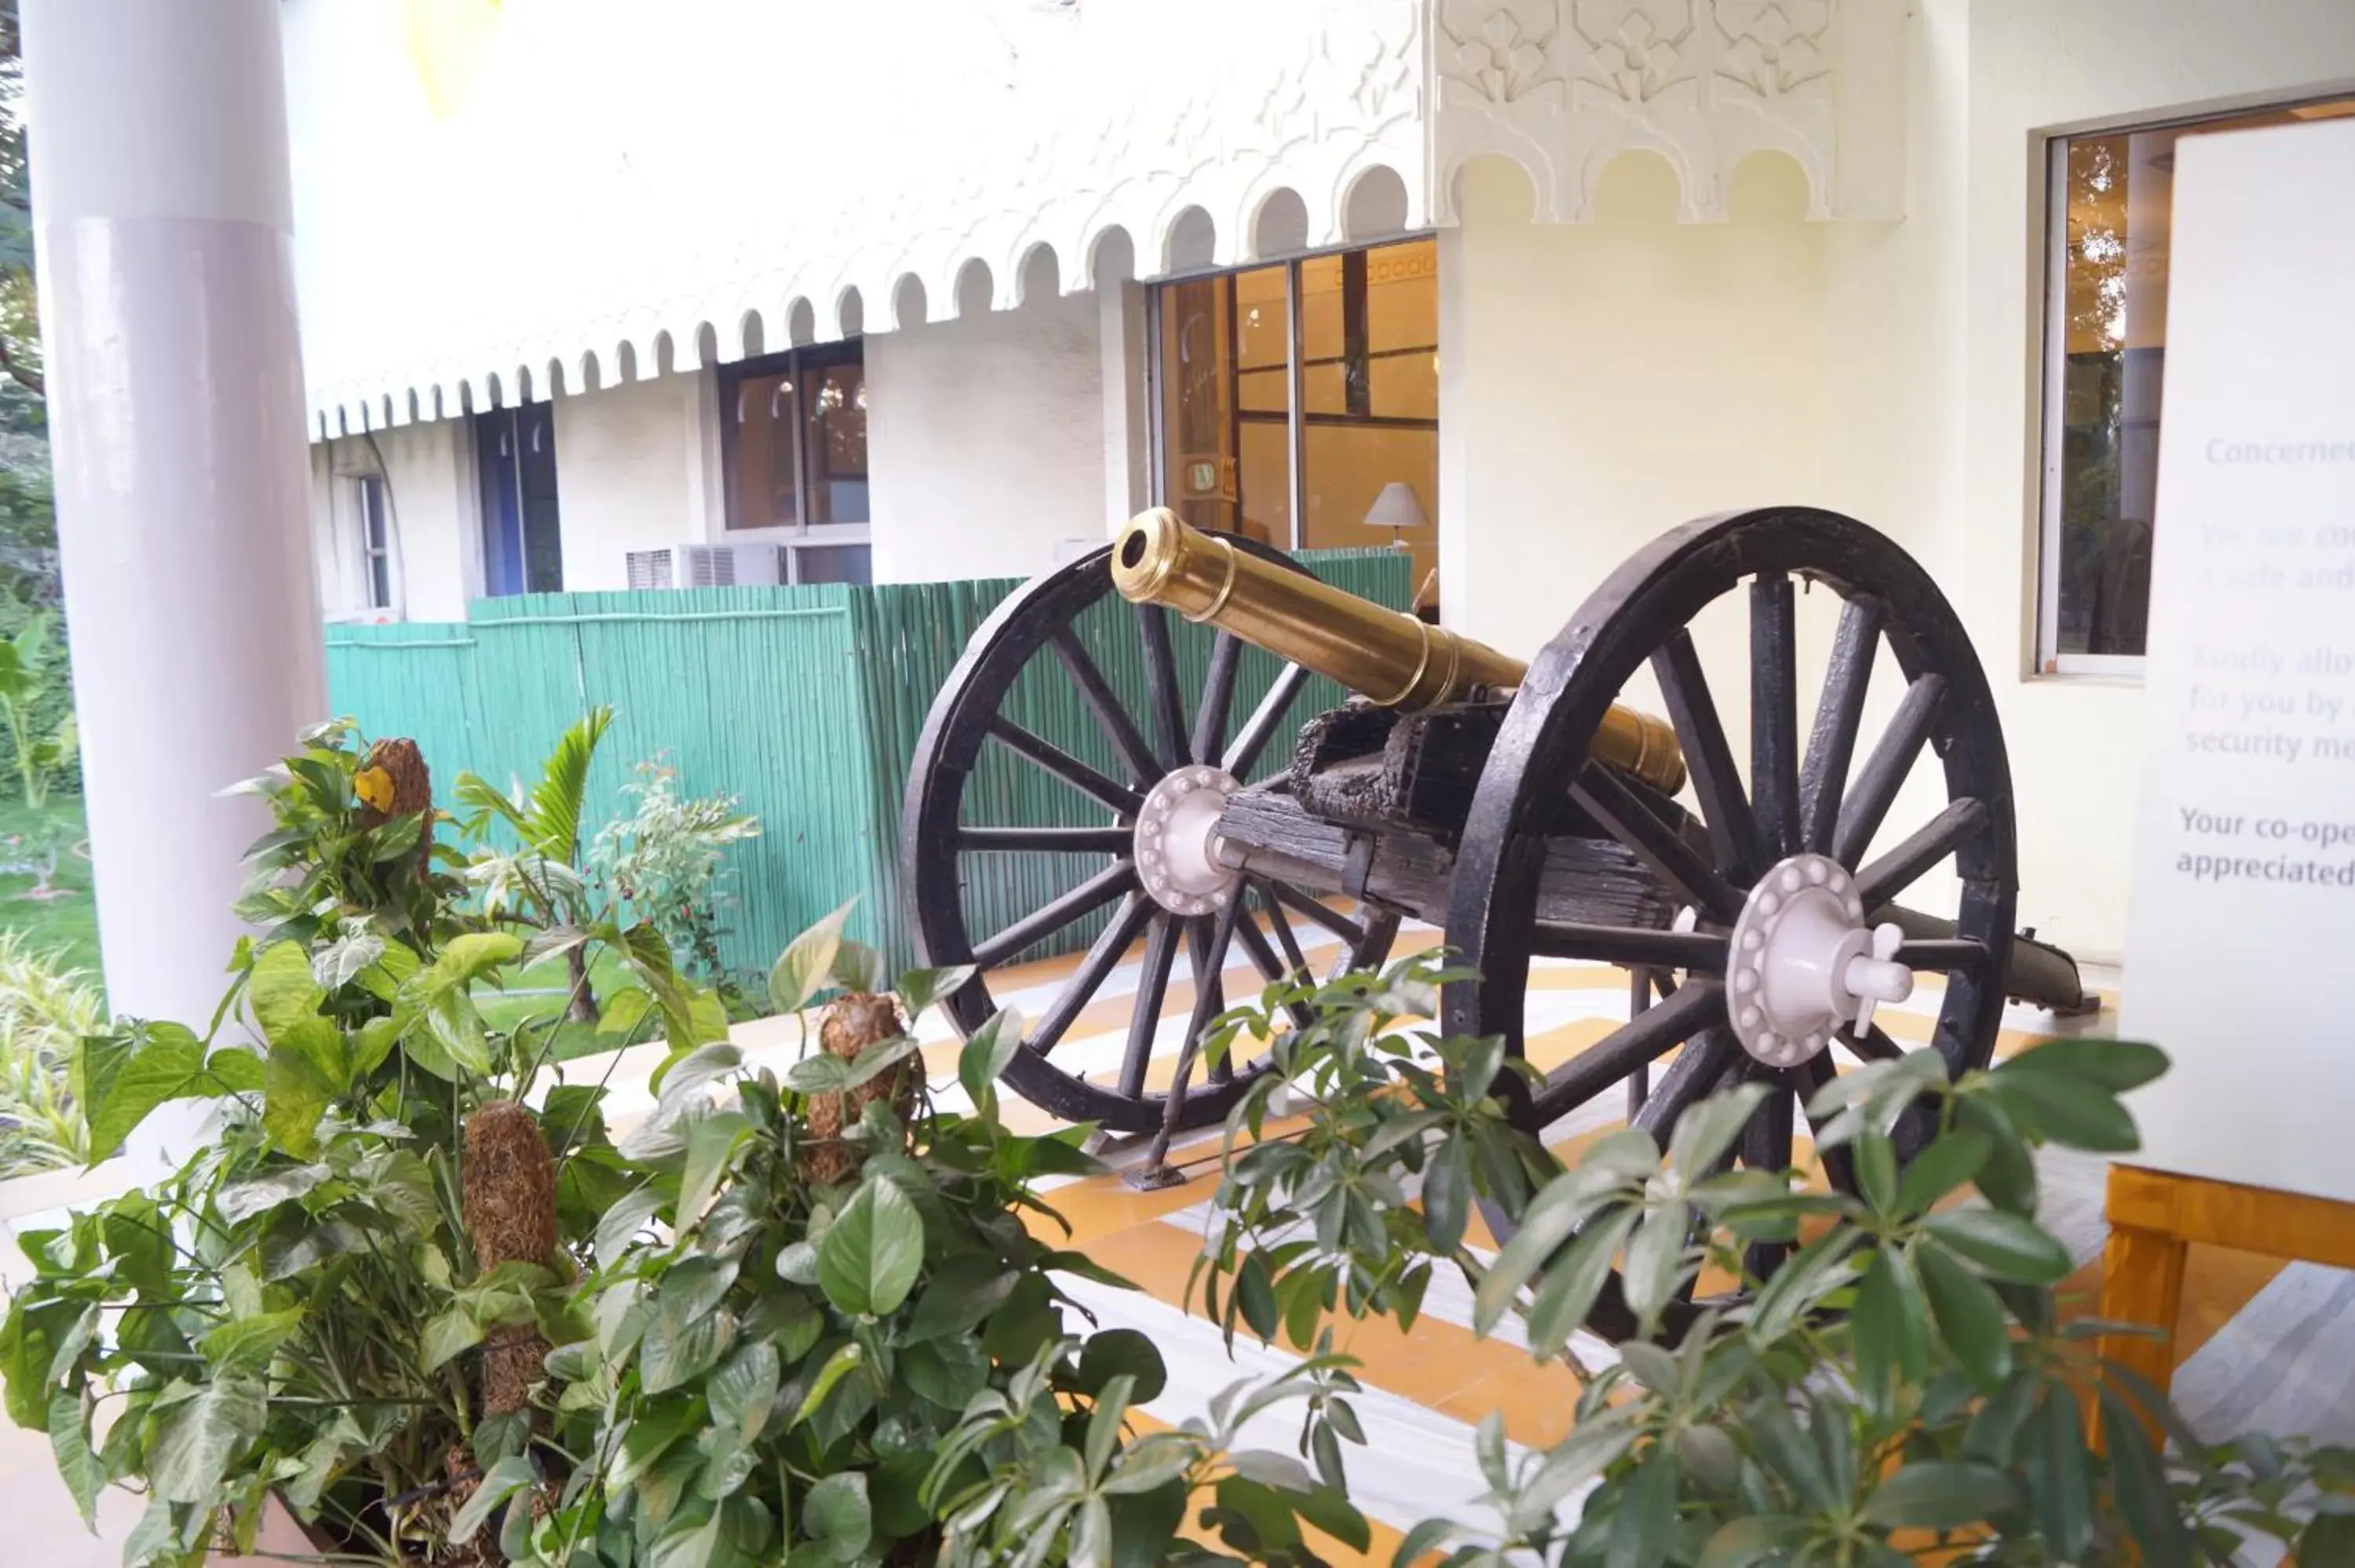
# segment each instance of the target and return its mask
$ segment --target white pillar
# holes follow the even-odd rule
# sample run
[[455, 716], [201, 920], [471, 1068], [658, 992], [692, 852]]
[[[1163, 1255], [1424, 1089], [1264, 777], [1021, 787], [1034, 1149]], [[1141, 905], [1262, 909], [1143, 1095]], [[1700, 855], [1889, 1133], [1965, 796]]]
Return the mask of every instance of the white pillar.
[[25, 0], [23, 15], [36, 228], [60, 542], [105, 981], [116, 1013], [205, 1025], [225, 985], [223, 967], [242, 927], [229, 911], [242, 885], [241, 852], [268, 823], [258, 801], [217, 791], [269, 766], [326, 706], [307, 505], [307, 442], [293, 286], [288, 140], [277, 0]]
[[[1149, 503], [1152, 489], [1150, 422], [1157, 416], [1150, 397], [1149, 339], [1155, 327], [1146, 286], [1129, 276], [1126, 255], [1099, 255], [1095, 288], [1099, 307], [1108, 535], [1114, 535]], [[1126, 249], [1124, 243], [1107, 240], [1104, 250]]]

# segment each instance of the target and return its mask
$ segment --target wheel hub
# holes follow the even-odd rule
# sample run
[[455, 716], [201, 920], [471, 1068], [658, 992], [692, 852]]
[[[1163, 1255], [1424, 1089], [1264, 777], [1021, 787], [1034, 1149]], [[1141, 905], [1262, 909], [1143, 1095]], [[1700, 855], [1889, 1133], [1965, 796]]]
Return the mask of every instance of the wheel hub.
[[1728, 973], [1732, 1023], [1740, 1044], [1757, 1061], [1781, 1069], [1796, 1065], [1826, 1050], [1835, 1031], [1868, 1029], [1876, 1005], [1904, 1001], [1913, 990], [1913, 971], [1892, 959], [1903, 936], [1894, 924], [1866, 927], [1862, 906], [1847, 869], [1825, 855], [1804, 853], [1787, 858], [1767, 873], [1752, 890], [1731, 938]]
[[1146, 894], [1164, 908], [1178, 915], [1199, 916], [1227, 904], [1240, 880], [1240, 873], [1220, 863], [1218, 853], [1218, 825], [1228, 800], [1239, 787], [1237, 779], [1216, 767], [1198, 764], [1175, 770], [1151, 788], [1135, 823], [1135, 849], [1138, 874]]

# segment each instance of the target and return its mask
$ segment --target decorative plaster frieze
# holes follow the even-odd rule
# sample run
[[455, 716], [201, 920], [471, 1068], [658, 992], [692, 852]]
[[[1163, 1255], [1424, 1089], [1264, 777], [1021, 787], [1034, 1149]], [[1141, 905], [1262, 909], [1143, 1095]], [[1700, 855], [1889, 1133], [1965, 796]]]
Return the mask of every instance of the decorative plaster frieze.
[[1453, 176], [1471, 158], [1499, 154], [1520, 164], [1535, 184], [1540, 221], [1588, 222], [1603, 169], [1620, 154], [1641, 148], [1664, 155], [1679, 175], [1683, 217], [1697, 222], [1724, 218], [1728, 181], [1742, 159], [1763, 150], [1789, 154], [1808, 175], [1812, 217], [1893, 218], [1903, 215], [1903, 0], [1436, 0], [1431, 31], [1435, 80], [1432, 207], [1436, 222], [1453, 220]]

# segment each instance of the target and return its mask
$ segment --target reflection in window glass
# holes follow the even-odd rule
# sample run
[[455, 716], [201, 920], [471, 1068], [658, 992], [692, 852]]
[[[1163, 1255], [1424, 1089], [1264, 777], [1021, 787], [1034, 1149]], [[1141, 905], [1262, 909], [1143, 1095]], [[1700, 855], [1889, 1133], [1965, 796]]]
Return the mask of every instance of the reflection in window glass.
[[[1227, 529], [1290, 547], [1398, 546], [1412, 553], [1417, 583], [1426, 580], [1436, 562], [1437, 390], [1437, 262], [1435, 242], [1419, 239], [1166, 284], [1157, 291], [1165, 501], [1196, 526]], [[1400, 525], [1367, 522], [1378, 498], [1391, 486], [1401, 487], [1384, 509]], [[1295, 517], [1295, 463], [1305, 514]], [[1295, 375], [1300, 393], [1296, 449], [1294, 416]], [[1296, 309], [1299, 339], [1288, 340]]]
[[868, 522], [866, 402], [861, 345], [856, 340], [826, 347], [800, 349], [722, 368], [719, 378], [729, 528], [805, 528]]
[[734, 418], [729, 525], [732, 527], [798, 526], [796, 439], [800, 418], [794, 379], [788, 371], [743, 377], [737, 385], [732, 408], [724, 410]]
[[865, 545], [789, 546], [792, 567], [791, 580], [797, 584], [837, 583], [861, 585], [871, 583], [871, 548]]
[[811, 524], [868, 522], [866, 395], [862, 364], [857, 360], [827, 366], [817, 373], [808, 398], [810, 438], [808, 445], [810, 461], [809, 520]]
[[[1302, 265], [1303, 319], [1327, 323], [1313, 347], [1304, 342], [1305, 421], [1303, 463], [1305, 510], [1302, 539], [1309, 548], [1401, 546], [1412, 555], [1415, 583], [1428, 581], [1436, 566], [1437, 454], [1437, 261], [1435, 242], [1424, 239], [1355, 251]], [[1378, 497], [1391, 484], [1405, 487], [1393, 503], [1423, 520], [1395, 527], [1368, 519]]]
[[2051, 369], [2045, 512], [2048, 612], [2047, 662], [2074, 655], [2141, 656], [2145, 652], [2165, 354], [2172, 185], [2176, 147], [2189, 136], [2355, 113], [2355, 98], [2252, 113], [2056, 140], [2051, 162], [2055, 221], [2048, 296], [2047, 353], [2059, 357]]
[[1236, 402], [1231, 334], [1232, 278], [1188, 279], [1159, 289], [1158, 355], [1163, 402], [1164, 501], [1192, 526], [1230, 532], [1238, 530], [1235, 434], [1231, 413]]

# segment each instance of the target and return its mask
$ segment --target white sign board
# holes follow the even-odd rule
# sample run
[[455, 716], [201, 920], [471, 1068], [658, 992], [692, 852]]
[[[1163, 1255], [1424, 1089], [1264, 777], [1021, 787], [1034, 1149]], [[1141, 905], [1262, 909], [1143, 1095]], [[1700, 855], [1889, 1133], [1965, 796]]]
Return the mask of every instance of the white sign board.
[[2355, 1202], [2355, 121], [2184, 138], [2177, 147], [2168, 337], [2146, 682], [2147, 703], [2120, 1033], [2169, 1050], [2175, 1070], [2135, 1099], [2150, 1168]]

